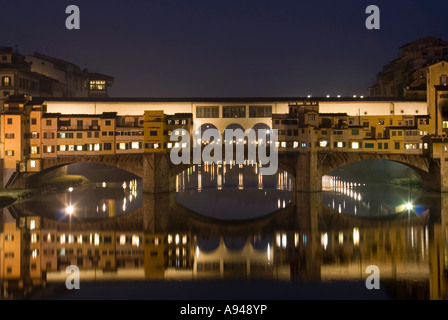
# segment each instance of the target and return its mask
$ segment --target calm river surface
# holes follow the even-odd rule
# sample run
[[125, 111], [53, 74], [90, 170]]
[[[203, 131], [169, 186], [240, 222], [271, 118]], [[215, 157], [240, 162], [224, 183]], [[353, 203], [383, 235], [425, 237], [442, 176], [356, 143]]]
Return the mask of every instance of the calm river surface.
[[[31, 297], [89, 298], [94, 294], [119, 299], [125, 290], [100, 289], [96, 286], [100, 281], [116, 288], [127, 288], [127, 298], [170, 299], [344, 299], [447, 299], [446, 284], [447, 264], [446, 217], [448, 199], [436, 194], [415, 189], [361, 183], [357, 181], [345, 181], [340, 177], [326, 176], [323, 180], [323, 193], [297, 193], [293, 191], [294, 177], [282, 171], [272, 176], [261, 176], [256, 166], [204, 165], [191, 167], [176, 177], [176, 193], [152, 195], [142, 192], [140, 179], [128, 176], [119, 181], [98, 181], [81, 188], [27, 200], [4, 209], [1, 224], [13, 223], [32, 225], [30, 252], [35, 252], [31, 259], [32, 268], [46, 271], [47, 284], [45, 288], [34, 285]], [[78, 265], [86, 284], [83, 291], [54, 291], [54, 286], [64, 286], [67, 265]], [[368, 266], [376, 266], [379, 271], [380, 289], [367, 289]], [[17, 293], [4, 293], [3, 298], [13, 298]], [[172, 280], [180, 281], [176, 290]], [[144, 284], [154, 286], [149, 290]]]

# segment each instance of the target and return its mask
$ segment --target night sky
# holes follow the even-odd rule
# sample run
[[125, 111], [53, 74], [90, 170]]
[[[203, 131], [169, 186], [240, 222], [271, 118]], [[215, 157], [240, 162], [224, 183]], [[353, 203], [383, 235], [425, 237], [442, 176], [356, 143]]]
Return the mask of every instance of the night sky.
[[[448, 1], [444, 0], [368, 0], [311, 1], [263, 0], [252, 1], [214, 0], [169, 0], [151, 1], [135, 0], [117, 1], [77, 0], [69, 1], [53, 0], [45, 1], [17, 0], [3, 4], [0, 22], [0, 45], [7, 46], [17, 45], [21, 54], [31, 54], [36, 51], [75, 63], [94, 72], [101, 72], [116, 77], [110, 92], [111, 97], [247, 97], [323, 95], [368, 95], [368, 87], [374, 82], [375, 76], [387, 62], [397, 57], [399, 46], [428, 35], [448, 40]], [[81, 13], [81, 30], [65, 29], [65, 8], [72, 4], [78, 5]], [[366, 7], [373, 4], [380, 8], [380, 30], [366, 30]]]

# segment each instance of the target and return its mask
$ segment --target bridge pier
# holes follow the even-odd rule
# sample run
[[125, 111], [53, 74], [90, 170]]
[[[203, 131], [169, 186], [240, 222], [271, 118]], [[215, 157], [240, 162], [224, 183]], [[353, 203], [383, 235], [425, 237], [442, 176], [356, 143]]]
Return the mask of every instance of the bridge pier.
[[296, 154], [295, 159], [295, 192], [322, 192], [322, 169], [318, 165], [318, 154], [314, 150], [309, 152], [301, 152]]
[[440, 158], [440, 162], [434, 159], [435, 160], [430, 161], [429, 166], [429, 172], [421, 174], [422, 182], [423, 186], [430, 189], [435, 191], [439, 191], [442, 193], [448, 193], [448, 161], [444, 161], [448, 158]]
[[141, 175], [142, 179], [143, 193], [167, 193], [175, 190], [175, 175], [172, 171], [172, 167], [170, 159], [169, 154], [165, 153], [145, 153], [143, 156], [143, 170]]

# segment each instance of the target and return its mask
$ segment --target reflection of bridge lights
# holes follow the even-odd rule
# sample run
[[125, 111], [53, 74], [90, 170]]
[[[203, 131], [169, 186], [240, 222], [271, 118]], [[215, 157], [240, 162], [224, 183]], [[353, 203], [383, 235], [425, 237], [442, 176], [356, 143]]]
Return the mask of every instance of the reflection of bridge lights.
[[328, 235], [329, 234], [325, 233], [321, 235], [321, 244], [324, 248], [325, 249], [327, 248], [328, 242]]
[[271, 254], [270, 245], [268, 242], [267, 249], [267, 257], [268, 263], [270, 262]]
[[339, 244], [342, 245], [344, 240], [344, 236], [342, 232], [339, 232], [338, 237]]
[[353, 227], [353, 241], [354, 245], [359, 245], [359, 230], [356, 226], [354, 229]]

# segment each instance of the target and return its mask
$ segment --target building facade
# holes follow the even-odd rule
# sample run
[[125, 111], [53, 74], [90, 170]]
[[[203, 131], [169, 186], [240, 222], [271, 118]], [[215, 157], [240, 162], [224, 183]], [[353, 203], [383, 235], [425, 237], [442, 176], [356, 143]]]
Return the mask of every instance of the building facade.
[[21, 55], [18, 50], [11, 47], [0, 47], [0, 103], [2, 104], [5, 99], [10, 96], [23, 94], [35, 97], [107, 97], [109, 88], [113, 85], [114, 77], [100, 73], [90, 72], [86, 69], [82, 69], [75, 64], [56, 58], [36, 52], [32, 55]]

